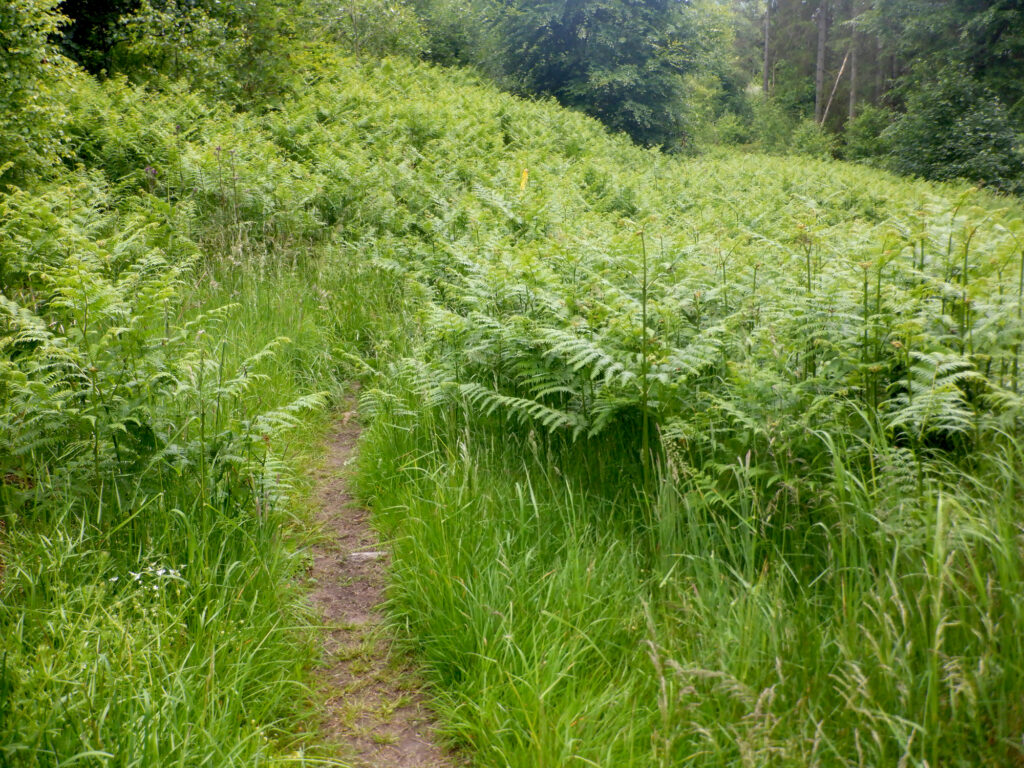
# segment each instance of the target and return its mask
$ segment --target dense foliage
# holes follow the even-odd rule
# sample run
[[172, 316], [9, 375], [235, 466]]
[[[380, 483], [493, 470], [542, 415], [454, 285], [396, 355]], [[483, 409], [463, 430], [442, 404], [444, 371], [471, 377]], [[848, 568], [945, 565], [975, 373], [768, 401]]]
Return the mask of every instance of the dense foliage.
[[154, 84], [182, 79], [241, 108], [264, 108], [288, 88], [289, 71], [288, 48], [293, 37], [321, 37], [331, 32], [330, 18], [321, 18], [317, 0], [286, 4], [280, 0], [120, 0], [110, 3], [97, 3], [92, 0], [67, 0], [60, 6], [69, 17], [60, 37], [63, 51], [91, 72], [104, 76], [125, 75], [136, 81]]
[[0, 99], [0, 182], [53, 164], [59, 158], [64, 145], [61, 128], [66, 116], [66, 107], [62, 99], [64, 89], [71, 87], [72, 72], [68, 62], [59, 55], [50, 41], [62, 25], [64, 18], [58, 11], [59, 0], [3, 0], [0, 4]]
[[[265, 765], [273, 754], [289, 753], [307, 690], [302, 675], [316, 648], [298, 628], [309, 622], [295, 578], [303, 569], [293, 533], [295, 461], [303, 443], [288, 431], [319, 410], [337, 369], [325, 356], [331, 330], [312, 324], [321, 298], [308, 290], [318, 272], [311, 244], [321, 238], [285, 161], [271, 142], [254, 143], [252, 123], [182, 88], [164, 94], [80, 79], [64, 104], [70, 118], [65, 128], [78, 170], [58, 171], [28, 189], [7, 189], [0, 204], [0, 765]], [[261, 178], [274, 185], [274, 195], [248, 181]], [[336, 301], [346, 292], [340, 275]]]
[[858, 754], [862, 764], [972, 765], [1013, 760], [1020, 728], [1007, 703], [1020, 691], [1022, 618], [1008, 607], [1023, 580], [1017, 509], [1023, 468], [1018, 444], [1021, 212], [973, 192], [901, 182], [875, 171], [808, 161], [732, 157], [681, 164], [603, 137], [592, 124], [545, 107], [526, 105], [439, 73], [391, 65], [331, 73], [288, 109], [288, 134], [310, 162], [348, 169], [347, 238], [396, 286], [409, 339], [386, 338], [362, 402], [373, 423], [363, 458], [363, 487], [395, 541], [393, 611], [435, 673], [450, 730], [487, 764], [751, 765], [842, 765]]
[[[70, 0], [62, 7], [72, 17], [63, 34], [64, 49], [92, 71], [126, 72], [135, 79], [185, 78], [243, 107], [272, 101], [287, 91], [290, 68], [276, 40], [315, 39], [339, 43], [357, 55], [412, 54], [446, 64], [470, 64], [522, 96], [549, 96], [587, 113], [645, 145], [693, 151], [717, 144], [753, 144], [764, 151], [840, 155], [935, 180], [962, 178], [1006, 192], [1016, 192], [1024, 181], [1024, 110], [1024, 37], [1024, 17], [1014, 3], [904, 0], [734, 1], [729, 4], [672, 0], [639, 3], [616, 0], [521, 2], [517, 0], [350, 0], [338, 4], [321, 0], [236, 2], [136, 0], [97, 5], [89, 0]], [[862, 112], [875, 118], [887, 112], [891, 120], [858, 120]]]
[[78, 62], [91, 73], [98, 73], [111, 70], [114, 63], [113, 54], [115, 46], [122, 37], [122, 20], [140, 7], [140, 0], [63, 0], [60, 5], [61, 11], [69, 20], [61, 32], [61, 45], [66, 54]]
[[691, 6], [672, 0], [641, 3], [624, 3], [617, 0], [597, 0], [585, 3], [550, 0], [546, 2], [510, 3], [501, 15], [495, 31], [502, 70], [518, 89], [531, 93], [552, 94], [563, 104], [577, 107], [597, 117], [614, 130], [622, 130], [643, 144], [672, 144], [685, 136], [681, 111], [684, 98], [683, 76], [694, 70], [700, 53], [699, 21]]
[[640, 3], [605, 0], [525, 2], [473, 0], [462, 5], [443, 0], [421, 0], [416, 4], [426, 23], [429, 55], [437, 60], [475, 64], [518, 93], [552, 95], [562, 104], [578, 108], [599, 119], [614, 130], [623, 131], [642, 144], [676, 147], [689, 142], [686, 77], [702, 73], [712, 67], [713, 47], [727, 45], [728, 33], [712, 5], [665, 0]]
[[[1024, 149], [1018, 149], [1013, 126], [1006, 109], [996, 96], [956, 69], [943, 72], [940, 78], [909, 95], [906, 113], [886, 129], [894, 169], [900, 172], [941, 180], [963, 178], [1009, 192], [1024, 192]], [[936, 131], [935, 126], [947, 126], [947, 131]]]
[[[0, 765], [319, 765], [330, 753], [301, 719], [311, 698], [304, 677], [317, 652], [302, 598], [302, 464], [325, 406], [337, 401], [344, 380], [359, 380], [366, 430], [356, 479], [392, 549], [389, 616], [428, 674], [445, 734], [480, 765], [1009, 766], [1022, 759], [1021, 681], [1024, 677], [1024, 560], [1021, 344], [1024, 340], [1024, 210], [981, 189], [904, 180], [875, 169], [819, 159], [838, 150], [829, 133], [770, 98], [750, 103], [750, 121], [801, 158], [729, 153], [690, 160], [639, 147], [584, 115], [502, 94], [476, 74], [375, 57], [378, 51], [434, 39], [401, 9], [373, 16], [357, 5], [325, 11], [322, 33], [358, 52], [356, 59], [290, 38], [309, 21], [275, 3], [150, 3], [130, 14], [114, 53], [137, 81], [65, 76], [32, 62], [59, 21], [51, 5], [6, 4], [40, 23], [2, 29], [32, 54], [11, 60], [66, 119], [31, 123], [41, 173], [0, 194]], [[1006, 148], [1013, 114], [968, 81], [962, 91], [975, 146]], [[855, 152], [869, 156], [873, 140], [927, 142], [926, 125], [882, 111], [863, 114]], [[451, 49], [484, 51], [495, 28], [444, 27]], [[714, 104], [716, 70], [685, 70], [685, 91]], [[624, 65], [613, 47], [599, 48], [600, 77]], [[984, 153], [964, 153], [960, 174], [973, 174]], [[919, 110], [945, 119], [938, 96]], [[430, 6], [439, 17], [461, 5]]]

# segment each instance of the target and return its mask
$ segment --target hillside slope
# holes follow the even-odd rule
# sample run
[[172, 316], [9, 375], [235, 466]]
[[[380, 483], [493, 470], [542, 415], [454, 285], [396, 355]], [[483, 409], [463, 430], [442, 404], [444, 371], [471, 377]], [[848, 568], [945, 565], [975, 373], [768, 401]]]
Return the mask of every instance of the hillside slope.
[[[502, 94], [470, 74], [394, 60], [356, 62], [313, 48], [296, 54], [293, 94], [276, 109], [239, 115], [177, 85], [164, 93], [83, 80], [70, 98], [76, 159], [50, 186], [3, 199], [3, 419], [14, 449], [2, 457], [6, 578], [0, 585], [4, 654], [0, 734], [15, 765], [47, 764], [76, 756], [102, 764], [266, 764], [293, 752], [297, 694], [310, 655], [293, 578], [303, 570], [294, 539], [296, 454], [286, 428], [310, 424], [344, 379], [361, 378], [365, 431], [358, 482], [393, 550], [389, 614], [429, 673], [447, 733], [482, 765], [1004, 765], [1020, 758], [1024, 630], [1019, 510], [1024, 474], [1019, 439], [1024, 213], [1018, 205], [967, 188], [920, 184], [844, 163], [730, 154], [686, 160], [639, 149], [578, 114]], [[54, 645], [76, 649], [76, 667], [52, 665]], [[162, 585], [171, 563], [174, 583], [145, 600], [135, 583]]]
[[[372, 424], [363, 459], [364, 490], [397, 543], [391, 608], [436, 676], [451, 732], [493, 765], [973, 764], [1014, 760], [1021, 726], [1012, 706], [1021, 678], [1020, 613], [1010, 607], [1021, 585], [1019, 407], [1021, 212], [1017, 205], [962, 188], [911, 183], [860, 166], [736, 155], [682, 161], [638, 150], [573, 114], [508, 98], [459, 75], [393, 63], [375, 71], [328, 75], [303, 97], [311, 127], [292, 151], [338, 169], [349, 195], [339, 219], [352, 251], [394, 281], [397, 306], [417, 308], [406, 334], [383, 333], [363, 402]], [[292, 132], [301, 106], [283, 118]]]

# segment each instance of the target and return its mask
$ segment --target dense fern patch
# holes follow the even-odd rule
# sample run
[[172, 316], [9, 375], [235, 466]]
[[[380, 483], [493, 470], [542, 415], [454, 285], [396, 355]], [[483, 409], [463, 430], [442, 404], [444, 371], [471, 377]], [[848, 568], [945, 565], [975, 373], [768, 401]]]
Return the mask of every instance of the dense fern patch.
[[1018, 751], [1019, 724], [1009, 703], [1019, 691], [1021, 616], [1005, 610], [1022, 584], [1018, 507], [1022, 478], [1018, 437], [1022, 221], [1020, 207], [967, 188], [914, 184], [854, 165], [734, 155], [679, 162], [603, 136], [585, 119], [507, 98], [458, 76], [395, 63], [376, 71], [327, 75], [284, 118], [316, 110], [310, 159], [334, 153], [352, 188], [346, 238], [378, 268], [398, 280], [420, 315], [399, 359], [368, 362], [379, 374], [362, 396], [373, 425], [363, 461], [365, 489], [397, 543], [392, 608], [436, 673], [452, 733], [494, 765], [580, 764], [969, 764], [1006, 762]]
[[843, 163], [726, 154], [686, 161], [639, 149], [578, 114], [504, 95], [469, 74], [395, 60], [356, 62], [316, 48], [295, 55], [297, 86], [273, 111], [240, 114], [177, 85], [156, 93], [116, 80], [76, 87], [67, 134], [76, 154], [54, 181], [0, 201], [1, 420], [11, 448], [0, 456], [4, 508], [0, 756], [18, 766], [78, 760], [112, 764], [262, 764], [289, 753], [305, 661], [304, 614], [291, 579], [302, 570], [293, 542], [295, 426], [310, 425], [342, 378], [361, 378], [366, 432], [359, 484], [394, 546], [390, 613], [430, 672], [446, 731], [483, 765], [1004, 765], [1020, 756], [1019, 680], [1024, 679], [1020, 506], [1023, 472], [1019, 439], [1024, 221], [1019, 206], [972, 189], [916, 183]]

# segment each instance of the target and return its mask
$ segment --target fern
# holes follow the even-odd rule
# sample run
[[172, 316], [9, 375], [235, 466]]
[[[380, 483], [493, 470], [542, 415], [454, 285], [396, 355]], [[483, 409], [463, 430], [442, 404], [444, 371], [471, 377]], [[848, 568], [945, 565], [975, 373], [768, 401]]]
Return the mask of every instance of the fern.
[[503, 411], [508, 419], [515, 419], [522, 424], [535, 422], [551, 432], [562, 429], [569, 429], [574, 440], [587, 429], [587, 422], [581, 415], [549, 407], [535, 400], [504, 395], [476, 383], [465, 383], [459, 386], [460, 393], [473, 405], [481, 409], [488, 416], [499, 410]]
[[974, 429], [976, 413], [966, 398], [965, 387], [985, 382], [970, 361], [960, 356], [940, 352], [926, 353], [913, 351], [909, 354], [914, 361], [910, 368], [906, 391], [899, 393], [886, 404], [889, 428], [909, 428], [919, 441], [930, 433], [949, 434], [964, 434]]

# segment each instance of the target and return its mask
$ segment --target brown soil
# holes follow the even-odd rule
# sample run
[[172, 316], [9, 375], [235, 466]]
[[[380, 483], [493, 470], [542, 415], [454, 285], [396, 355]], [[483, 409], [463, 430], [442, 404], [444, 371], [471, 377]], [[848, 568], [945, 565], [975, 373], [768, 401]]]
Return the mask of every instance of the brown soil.
[[418, 678], [410, 663], [394, 651], [379, 610], [386, 581], [387, 552], [382, 548], [364, 510], [356, 503], [348, 489], [349, 464], [359, 432], [351, 413], [345, 413], [329, 435], [326, 460], [318, 478], [319, 523], [322, 527], [322, 542], [313, 549], [314, 561], [311, 573], [316, 585], [310, 597], [327, 627], [319, 678], [327, 699], [322, 728], [325, 740], [338, 746], [340, 758], [360, 768], [447, 768], [462, 764], [439, 747], [433, 737], [432, 717], [425, 708]]

